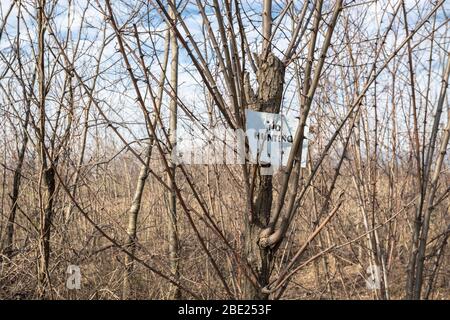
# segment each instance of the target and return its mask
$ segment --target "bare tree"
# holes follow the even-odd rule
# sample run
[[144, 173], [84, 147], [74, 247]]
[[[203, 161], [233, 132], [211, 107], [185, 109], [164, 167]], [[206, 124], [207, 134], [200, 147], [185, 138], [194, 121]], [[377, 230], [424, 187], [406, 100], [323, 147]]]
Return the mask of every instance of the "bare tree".
[[[447, 299], [449, 218], [448, 156], [449, 132], [448, 106], [449, 48], [445, 1], [429, 2], [316, 0], [250, 3], [234, 0], [155, 0], [149, 1], [20, 0], [0, 3], [0, 120], [2, 124], [0, 220], [1, 245], [0, 298], [99, 299], [323, 299]], [[237, 145], [228, 145], [227, 134], [240, 134], [248, 130], [247, 112], [262, 112], [290, 119], [295, 126], [286, 163], [280, 167], [253, 159], [250, 140], [244, 137]], [[64, 276], [68, 265], [79, 265], [83, 275], [82, 288], [74, 293], [66, 287]], [[216, 142], [227, 147], [207, 159], [202, 158]], [[200, 157], [200, 161], [177, 161], [187, 154]], [[236, 157], [245, 155], [233, 164], [224, 160], [231, 155]]]

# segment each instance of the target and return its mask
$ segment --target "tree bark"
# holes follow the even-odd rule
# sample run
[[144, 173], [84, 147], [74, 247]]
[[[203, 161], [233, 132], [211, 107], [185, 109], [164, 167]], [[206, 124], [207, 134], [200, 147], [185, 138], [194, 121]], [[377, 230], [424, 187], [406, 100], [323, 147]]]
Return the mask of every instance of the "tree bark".
[[14, 248], [14, 233], [15, 219], [17, 210], [19, 194], [20, 190], [22, 173], [22, 168], [24, 160], [28, 142], [28, 138], [27, 129], [30, 115], [29, 108], [29, 100], [27, 100], [28, 108], [25, 121], [23, 128], [23, 136], [22, 145], [18, 153], [17, 165], [14, 171], [13, 184], [12, 191], [10, 195], [11, 204], [10, 215], [9, 213], [6, 229], [6, 235], [3, 250], [3, 254], [9, 259], [11, 259], [13, 252]]
[[[256, 197], [253, 204], [253, 211], [250, 216], [250, 219], [246, 225], [245, 236], [245, 255], [250, 265], [257, 276], [258, 284], [257, 288], [249, 279], [244, 279], [244, 298], [258, 300], [263, 299], [267, 299], [268, 295], [261, 292], [261, 289], [267, 285], [269, 281], [272, 258], [270, 247], [262, 248], [259, 245], [260, 232], [267, 228], [269, 223], [273, 194], [272, 175], [261, 175], [261, 170], [269, 169], [258, 166], [257, 171], [258, 179], [255, 193]], [[285, 67], [281, 60], [276, 57], [273, 53], [268, 53], [265, 61], [258, 61], [257, 81], [259, 86], [256, 98], [249, 106], [256, 111], [276, 113], [280, 112], [284, 82]], [[253, 96], [251, 93], [246, 96]], [[264, 57], [264, 53], [260, 56]]]
[[[146, 149], [146, 157], [145, 159], [146, 163], [142, 165], [140, 171], [131, 207], [130, 207], [128, 219], [127, 238], [125, 246], [130, 253], [134, 256], [136, 247], [137, 235], [137, 220], [139, 211], [140, 211], [145, 183], [149, 173], [149, 168], [151, 149], [151, 145], [148, 145]], [[123, 283], [123, 299], [129, 299], [132, 289], [132, 274], [134, 266], [134, 259], [130, 255], [126, 255], [125, 260], [125, 273]]]
[[[433, 174], [431, 178], [425, 213], [423, 219], [422, 229], [420, 234], [415, 274], [415, 284], [413, 294], [413, 299], [420, 299], [422, 290], [426, 248], [432, 212], [434, 208], [434, 201], [438, 186], [439, 179], [442, 167], [445, 157], [450, 136], [450, 109], [448, 114], [447, 125], [444, 131], [438, 156]], [[426, 172], [424, 183], [425, 187], [428, 183], [428, 178], [431, 167], [431, 163], [437, 138], [437, 134], [446, 94], [448, 87], [448, 81], [450, 73], [450, 55], [449, 53], [448, 58], [447, 66], [442, 79], [442, 84], [433, 127], [432, 134], [430, 140], [430, 148], [427, 155], [426, 167], [424, 171]], [[422, 197], [426, 197], [424, 193]]]
[[[180, 259], [179, 254], [178, 225], [178, 221], [176, 206], [176, 199], [177, 199], [175, 182], [176, 164], [171, 160], [169, 164], [168, 181], [170, 186], [169, 201], [169, 250], [170, 268], [174, 277], [178, 282], [179, 276], [179, 263]], [[176, 146], [177, 114], [178, 65], [178, 45], [175, 31], [172, 28], [170, 36], [171, 58], [171, 65], [170, 88], [171, 95], [170, 100], [170, 115], [169, 134], [170, 144], [173, 150]], [[181, 292], [179, 287], [172, 285], [170, 291], [169, 299], [181, 299]], [[170, 13], [172, 18], [176, 23], [176, 0], [172, 0], [170, 4]]]
[[38, 260], [38, 296], [41, 297], [45, 296], [50, 280], [48, 269], [50, 254], [50, 244], [51, 222], [53, 215], [54, 194], [56, 189], [55, 178], [55, 172], [48, 154], [48, 150], [45, 143], [46, 131], [45, 129], [46, 125], [46, 94], [45, 71], [45, 62], [44, 57], [45, 39], [44, 41], [45, 32], [44, 13], [46, 2], [45, 0], [41, 0], [37, 9], [38, 31], [38, 51], [37, 64], [38, 88], [39, 126], [38, 134], [40, 163], [41, 167], [39, 181], [40, 179], [39, 188], [43, 184], [43, 191], [39, 190], [40, 208], [40, 230]]

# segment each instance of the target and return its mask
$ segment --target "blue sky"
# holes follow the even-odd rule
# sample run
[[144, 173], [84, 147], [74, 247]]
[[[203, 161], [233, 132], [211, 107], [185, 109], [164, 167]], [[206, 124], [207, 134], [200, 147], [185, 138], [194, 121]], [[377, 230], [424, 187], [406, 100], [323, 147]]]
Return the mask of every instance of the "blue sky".
[[[105, 23], [104, 17], [94, 1], [76, 0], [71, 2], [72, 6], [68, 8], [68, 1], [59, 1], [54, 16], [52, 27], [56, 29], [59, 40], [66, 37], [68, 28], [74, 41], [80, 36], [78, 54], [75, 58], [75, 66], [82, 76], [89, 84], [95, 70], [95, 59], [105, 38], [110, 41], [104, 49], [100, 70], [101, 74], [96, 94], [102, 102], [102, 106], [110, 117], [119, 123], [125, 124], [134, 123], [130, 139], [147, 135], [142, 125], [142, 115], [135, 101], [135, 95], [123, 65], [111, 27], [108, 24], [105, 33], [101, 30]], [[359, 68], [358, 73], [368, 69], [373, 62], [374, 40], [378, 33], [383, 34], [394, 10], [388, 1], [371, 2], [363, 1], [346, 1], [350, 4], [363, 3], [343, 11], [333, 39], [333, 47], [328, 51], [329, 56], [325, 65], [325, 76], [317, 93], [317, 99], [312, 110], [312, 122], [317, 121], [314, 117], [322, 113], [321, 108], [332, 106], [332, 112], [326, 112], [327, 116], [343, 117], [347, 106], [345, 98], [341, 69], [336, 68], [334, 64], [349, 64], [349, 57], [345, 46], [347, 41], [342, 32], [345, 22], [359, 27], [359, 32], [352, 34], [352, 48], [359, 57], [359, 62], [369, 66]], [[159, 78], [160, 70], [157, 59], [162, 59], [163, 43], [163, 36], [166, 26], [150, 3], [140, 9], [141, 15], [131, 21], [137, 23], [146, 55], [145, 59], [149, 68]], [[193, 112], [196, 118], [206, 120], [204, 89], [200, 76], [183, 48], [181, 48], [179, 67], [179, 95], [184, 104]], [[240, 8], [247, 37], [252, 51], [257, 52], [262, 40], [260, 33], [261, 25], [261, 4], [243, 0]], [[398, 59], [394, 59], [385, 72], [382, 73], [377, 83], [377, 103], [380, 109], [379, 115], [388, 118], [390, 114], [389, 103], [390, 95], [385, 91], [384, 83], [389, 84], [391, 80], [390, 70], [395, 66], [399, 68], [399, 79], [406, 82], [407, 78], [404, 49]], [[415, 51], [417, 90], [424, 91], [427, 83], [426, 60], [429, 53], [430, 41], [421, 41], [427, 37], [432, 24], [428, 24], [413, 38], [413, 44], [418, 43]], [[436, 101], [440, 86], [440, 76], [449, 42], [448, 27], [442, 26], [436, 34], [435, 56], [430, 96], [432, 101]], [[29, 33], [23, 32], [20, 37], [24, 60], [28, 60], [30, 73], [33, 65], [31, 46], [35, 45], [36, 38], [34, 18], [23, 10], [24, 19], [20, 22], [21, 31], [28, 27]], [[297, 115], [299, 110], [294, 64], [287, 69], [285, 91], [283, 102], [283, 111]], [[203, 47], [203, 22], [194, 1], [189, 1], [182, 15], [195, 40]], [[10, 56], [14, 38], [17, 32], [16, 23], [17, 8], [13, 9], [0, 40], [0, 50], [5, 58]], [[431, 8], [432, 4], [428, 1], [406, 1], [410, 30]], [[274, 38], [275, 53], [280, 55], [289, 44], [292, 20], [287, 14]], [[391, 32], [387, 38], [382, 60], [405, 38], [402, 19], [397, 18], [394, 26], [397, 31], [396, 36]], [[112, 1], [119, 24], [123, 23], [129, 15], [131, 8], [118, 1]], [[438, 12], [436, 25], [442, 25], [448, 15], [449, 6], [447, 2]], [[184, 112], [179, 111], [180, 128], [197, 125], [189, 120]], [[410, 94], [406, 88], [399, 88], [396, 99], [408, 101]], [[1, 0], [0, 5], [0, 12], [3, 18], [12, 0]], [[281, 1], [274, 1], [274, 24], [278, 23]], [[373, 88], [367, 94], [367, 105], [371, 105]], [[324, 12], [329, 13], [331, 9], [330, 3], [326, 2], [324, 6]], [[34, 6], [25, 2], [30, 14], [34, 14]], [[302, 3], [295, 1], [295, 11], [300, 12]], [[300, 52], [298, 64], [304, 63], [305, 54]], [[131, 48], [135, 46], [131, 37], [125, 37]], [[321, 100], [328, 96], [334, 101], [322, 104]], [[163, 118], [167, 117], [167, 96], [163, 112]], [[217, 31], [217, 22], [212, 17], [211, 21], [213, 29]], [[83, 12], [87, 17], [80, 32]], [[407, 130], [408, 119], [405, 119], [405, 128], [399, 128], [399, 132]], [[0, 61], [0, 71], [5, 68], [3, 57]], [[398, 110], [398, 117], [404, 117], [404, 110]], [[49, 63], [55, 63], [54, 57], [48, 55]], [[216, 60], [210, 59], [210, 64], [213, 69]], [[344, 70], [349, 74], [354, 71], [350, 67]], [[323, 34], [319, 34], [319, 46], [323, 39]], [[218, 80], [219, 87], [223, 86], [221, 76]], [[73, 48], [69, 45], [67, 52], [73, 53]], [[213, 13], [211, 8], [207, 7], [207, 14]], [[356, 84], [350, 83], [349, 88], [354, 89]], [[373, 112], [368, 108], [369, 120]], [[327, 87], [333, 84], [337, 84], [337, 88]], [[155, 49], [150, 39], [150, 34], [155, 44]], [[223, 95], [226, 99], [226, 91], [222, 89]], [[47, 35], [47, 39], [51, 44], [51, 37]], [[208, 56], [213, 57], [210, 48]], [[399, 1], [393, 1], [394, 7]], [[143, 15], [148, 9], [149, 15]], [[237, 30], [236, 21], [233, 27]], [[150, 109], [152, 104], [147, 100]], [[361, 78], [361, 86], [365, 79]], [[104, 7], [102, 0], [99, 4]]]

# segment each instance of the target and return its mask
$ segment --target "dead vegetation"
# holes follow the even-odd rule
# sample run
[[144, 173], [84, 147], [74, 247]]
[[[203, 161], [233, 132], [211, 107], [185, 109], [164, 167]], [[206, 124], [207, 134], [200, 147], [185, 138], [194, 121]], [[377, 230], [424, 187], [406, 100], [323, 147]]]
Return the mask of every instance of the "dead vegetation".
[[[448, 32], [448, 3], [444, 1], [263, 1], [261, 5], [237, 1], [88, 1], [21, 0], [1, 2], [0, 29], [0, 299], [450, 299], [450, 179], [448, 151], [450, 131], [450, 114], [447, 91], [450, 68]], [[176, 163], [171, 155], [177, 144], [177, 135], [188, 135], [184, 127], [225, 127], [245, 130], [245, 109], [284, 114], [299, 118], [287, 164], [273, 175], [263, 175], [264, 164], [198, 164]], [[69, 289], [67, 269], [72, 264], [81, 270], [81, 288]], [[306, 168], [301, 165], [303, 141], [309, 140]]]

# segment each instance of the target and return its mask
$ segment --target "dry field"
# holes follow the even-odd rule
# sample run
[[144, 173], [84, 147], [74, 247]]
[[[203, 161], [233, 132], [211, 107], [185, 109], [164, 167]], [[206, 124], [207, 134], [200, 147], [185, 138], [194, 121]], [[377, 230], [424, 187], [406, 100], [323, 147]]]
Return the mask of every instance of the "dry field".
[[[395, 0], [360, 1], [346, 0], [263, 1], [217, 0], [1, 0], [0, 13], [0, 299], [435, 299], [450, 299], [450, 115], [448, 85], [450, 70], [449, 1]], [[207, 133], [218, 128], [236, 133], [251, 130], [266, 130], [256, 137], [247, 136], [229, 150], [243, 156], [240, 162], [199, 164], [175, 161], [183, 140], [189, 152], [198, 153], [214, 143]], [[277, 150], [283, 153], [283, 165], [270, 176]], [[269, 143], [272, 149], [257, 150], [253, 138]]]

